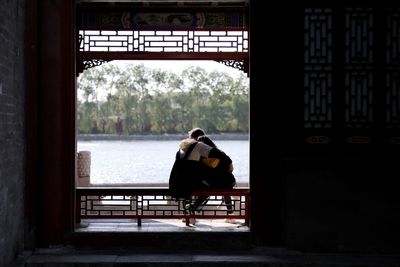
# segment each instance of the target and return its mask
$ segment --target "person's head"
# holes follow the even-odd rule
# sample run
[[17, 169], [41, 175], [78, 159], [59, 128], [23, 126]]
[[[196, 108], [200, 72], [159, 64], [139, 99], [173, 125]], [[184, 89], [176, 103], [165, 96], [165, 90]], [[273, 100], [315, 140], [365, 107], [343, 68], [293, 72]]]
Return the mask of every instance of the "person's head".
[[188, 132], [190, 138], [197, 140], [198, 137], [204, 135], [205, 135], [204, 129], [203, 131], [201, 128], [194, 128]]
[[211, 147], [216, 147], [215, 143], [207, 136], [206, 135], [202, 135], [198, 137], [197, 140], [198, 141], [202, 142], [210, 146]]

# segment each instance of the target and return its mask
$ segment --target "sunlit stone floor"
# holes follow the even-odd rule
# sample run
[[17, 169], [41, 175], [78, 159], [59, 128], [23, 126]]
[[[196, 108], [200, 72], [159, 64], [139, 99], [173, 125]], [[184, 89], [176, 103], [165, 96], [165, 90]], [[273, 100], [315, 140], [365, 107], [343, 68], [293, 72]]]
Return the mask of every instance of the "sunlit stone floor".
[[197, 219], [195, 223], [188, 226], [182, 220], [172, 219], [142, 219], [142, 225], [138, 227], [136, 219], [83, 219], [80, 224], [76, 226], [75, 232], [194, 232], [192, 231], [199, 232], [203, 231], [208, 232], [219, 232], [223, 231], [234, 232], [244, 232], [249, 231], [249, 227], [244, 224], [244, 220], [232, 220], [234, 219], [226, 220], [221, 219], [215, 220]]

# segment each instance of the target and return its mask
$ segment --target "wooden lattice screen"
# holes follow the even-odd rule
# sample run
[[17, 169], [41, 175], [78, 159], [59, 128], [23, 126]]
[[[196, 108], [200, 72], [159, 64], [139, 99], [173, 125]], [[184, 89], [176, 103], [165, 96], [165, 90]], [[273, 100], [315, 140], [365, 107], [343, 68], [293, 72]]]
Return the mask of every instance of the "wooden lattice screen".
[[303, 8], [304, 22], [304, 47], [303, 116], [303, 126], [307, 135], [304, 140], [308, 143], [327, 144], [333, 142], [342, 142], [350, 144], [369, 144], [382, 137], [389, 143], [398, 142], [397, 134], [392, 130], [400, 128], [400, 85], [399, 80], [400, 68], [399, 35], [398, 30], [400, 26], [400, 10], [396, 8], [378, 9], [374, 7], [356, 7], [318, 8]]
[[77, 32], [78, 38], [77, 65], [78, 73], [82, 72], [84, 69], [99, 65], [111, 60], [122, 59], [140, 60], [153, 59], [184, 59], [188, 60], [199, 59], [215, 60], [230, 67], [236, 68], [248, 73], [249, 43], [247, 8], [223, 8], [207, 10], [189, 9], [137, 9], [127, 6], [123, 8], [82, 8], [77, 11]]

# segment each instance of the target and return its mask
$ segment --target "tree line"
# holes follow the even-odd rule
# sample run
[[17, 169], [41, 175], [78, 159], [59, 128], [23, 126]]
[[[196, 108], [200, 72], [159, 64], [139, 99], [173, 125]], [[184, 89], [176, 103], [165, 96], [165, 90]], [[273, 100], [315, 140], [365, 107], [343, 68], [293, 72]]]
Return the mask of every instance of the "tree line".
[[193, 127], [201, 127], [209, 133], [249, 133], [249, 81], [245, 74], [233, 77], [225, 72], [217, 71], [209, 71], [197, 66], [190, 66], [179, 73], [160, 69], [150, 69], [142, 64], [121, 66], [111, 62], [84, 71], [77, 79], [78, 91], [77, 111], [78, 119], [78, 134], [98, 133], [105, 134], [168, 134], [185, 133]]

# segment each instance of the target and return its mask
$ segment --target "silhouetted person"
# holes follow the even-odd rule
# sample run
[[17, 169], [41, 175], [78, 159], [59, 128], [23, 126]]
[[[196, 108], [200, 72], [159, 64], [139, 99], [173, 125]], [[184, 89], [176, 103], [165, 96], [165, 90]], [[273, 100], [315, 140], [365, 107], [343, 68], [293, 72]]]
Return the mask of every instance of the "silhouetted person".
[[[201, 158], [201, 161], [205, 164], [206, 174], [206, 180], [210, 188], [227, 189], [233, 188], [236, 184], [236, 180], [233, 174], [233, 167], [232, 160], [227, 155], [221, 159], [215, 158]], [[214, 142], [206, 135], [202, 135], [197, 138], [197, 140], [206, 144], [214, 148], [218, 148], [217, 147]], [[223, 201], [226, 205], [229, 214], [233, 212], [232, 200], [230, 196], [224, 196]]]
[[102, 126], [102, 133], [104, 134], [106, 131], [106, 120], [104, 119], [102, 119], [101, 128]]
[[[231, 163], [230, 158], [222, 151], [215, 147], [212, 147], [202, 142], [197, 141], [198, 136], [205, 135], [205, 132], [199, 128], [195, 128], [188, 132], [189, 137], [181, 141], [179, 147], [176, 157], [190, 161], [188, 165], [190, 169], [186, 169], [184, 177], [178, 182], [182, 184], [182, 195], [186, 196], [184, 203], [185, 209], [192, 213], [193, 213], [205, 204], [208, 200], [208, 196], [198, 196], [194, 202], [191, 201], [191, 192], [201, 189], [210, 188], [207, 179], [208, 171], [205, 167], [204, 163], [201, 162], [201, 159], [214, 158]], [[173, 177], [175, 172], [174, 167], [169, 178]], [[170, 184], [170, 190], [171, 188], [171, 182]]]
[[123, 126], [122, 121], [119, 116], [117, 119], [117, 121], [115, 125], [116, 133], [119, 135], [121, 135], [123, 131]]
[[95, 121], [92, 122], [91, 133], [94, 134], [98, 134], [99, 132], [97, 124], [97, 122]]

